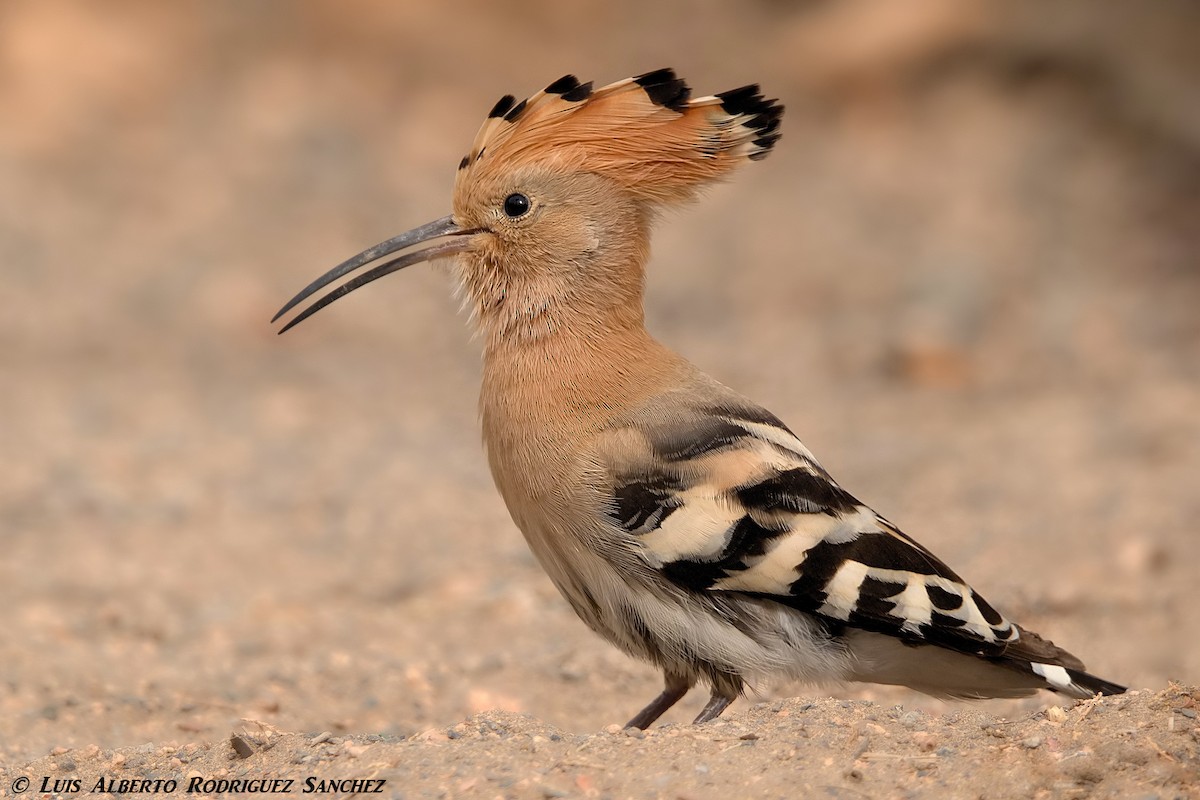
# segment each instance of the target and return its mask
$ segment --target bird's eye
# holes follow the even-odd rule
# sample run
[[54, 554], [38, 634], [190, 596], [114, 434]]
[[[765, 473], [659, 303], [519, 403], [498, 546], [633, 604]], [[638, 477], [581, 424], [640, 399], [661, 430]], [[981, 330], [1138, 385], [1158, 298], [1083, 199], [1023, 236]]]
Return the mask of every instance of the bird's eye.
[[526, 195], [519, 193], [513, 193], [506, 197], [503, 206], [504, 213], [511, 218], [517, 218], [522, 216], [529, 211], [531, 204], [529, 199]]

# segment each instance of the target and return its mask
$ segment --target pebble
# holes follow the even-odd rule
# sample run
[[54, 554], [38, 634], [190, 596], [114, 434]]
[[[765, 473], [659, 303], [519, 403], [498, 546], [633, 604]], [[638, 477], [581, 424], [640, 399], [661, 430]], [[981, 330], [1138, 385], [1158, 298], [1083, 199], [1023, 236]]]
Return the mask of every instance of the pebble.
[[230, 740], [231, 746], [238, 759], [244, 759], [249, 757], [254, 754], [254, 748], [241, 736], [235, 733], [231, 735]]
[[1193, 708], [1180, 708], [1182, 709], [1177, 709], [1178, 713], [1190, 719], [1195, 719], [1197, 716], [1197, 711]]
[[1045, 713], [1046, 719], [1054, 723], [1061, 723], [1067, 719], [1067, 712], [1060, 706], [1050, 706]]
[[938, 746], [938, 740], [937, 736], [923, 731], [919, 731], [913, 734], [913, 740], [920, 750], [924, 752], [930, 752], [936, 750]]
[[332, 737], [332, 733], [329, 731], [325, 731], [316, 735], [310, 740], [310, 744], [317, 745], [329, 741]]
[[1027, 738], [1022, 741], [1022, 746], [1028, 749], [1036, 749], [1040, 747], [1042, 743], [1042, 738], [1037, 736], [1033, 736]]

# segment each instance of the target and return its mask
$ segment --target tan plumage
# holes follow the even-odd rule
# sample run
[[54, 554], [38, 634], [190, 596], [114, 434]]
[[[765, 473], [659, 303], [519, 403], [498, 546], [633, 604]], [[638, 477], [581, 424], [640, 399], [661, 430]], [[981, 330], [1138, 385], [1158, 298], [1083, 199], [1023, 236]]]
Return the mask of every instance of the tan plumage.
[[568, 75], [520, 104], [508, 95], [495, 105], [456, 174], [453, 214], [371, 248], [313, 282], [279, 313], [354, 270], [401, 249], [409, 252], [351, 279], [295, 317], [285, 330], [349, 291], [412, 263], [456, 254], [460, 282], [485, 346], [481, 414], [490, 469], [513, 518], [556, 586], [586, 624], [623, 650], [662, 668], [665, 691], [629, 723], [647, 727], [699, 680], [712, 687], [712, 697], [697, 722], [715, 717], [754, 679], [780, 675], [813, 681], [856, 680], [900, 684], [948, 697], [1012, 697], [1044, 688], [1080, 698], [1124, 689], [1088, 674], [1072, 655], [1005, 619], [941, 561], [837, 485], [800, 441], [776, 417], [704, 374], [650, 336], [643, 323], [642, 298], [650, 228], [659, 209], [683, 202], [745, 161], [764, 157], [776, 143], [782, 108], [750, 86], [693, 100], [687, 86], [669, 70], [658, 70], [596, 90]]
[[669, 70], [660, 70], [594, 90], [568, 75], [519, 104], [508, 95], [496, 105], [478, 133], [470, 153], [462, 160], [456, 182], [456, 208], [460, 193], [498, 173], [507, 174], [531, 164], [565, 173], [584, 172], [600, 174], [620, 185], [629, 198], [655, 203], [672, 203], [688, 199], [707, 184], [726, 175], [746, 159], [763, 158], [778, 138], [776, 131], [782, 109], [757, 97], [757, 86], [691, 100], [689, 87]]

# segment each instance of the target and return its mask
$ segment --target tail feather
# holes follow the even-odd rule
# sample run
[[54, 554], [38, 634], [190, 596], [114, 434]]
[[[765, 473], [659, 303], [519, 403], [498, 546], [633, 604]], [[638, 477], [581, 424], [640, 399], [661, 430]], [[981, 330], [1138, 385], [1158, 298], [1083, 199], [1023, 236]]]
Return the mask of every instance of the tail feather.
[[1108, 696], [1122, 694], [1127, 691], [1127, 687], [1105, 680], [1081, 670], [1071, 669], [1065, 669], [1071, 679], [1071, 688], [1063, 692], [1075, 697], [1089, 698], [1097, 694]]
[[864, 631], [847, 632], [846, 641], [855, 657], [855, 669], [848, 677], [853, 680], [906, 686], [936, 697], [964, 699], [1011, 698], [1033, 695], [1039, 688], [1080, 699], [1124, 693], [1125, 687], [1099, 678], [1083, 670], [1077, 660], [1064, 651], [1062, 661], [1071, 665], [1048, 663], [1010, 655], [990, 657], [960, 652], [932, 644], [914, 644], [886, 635]]

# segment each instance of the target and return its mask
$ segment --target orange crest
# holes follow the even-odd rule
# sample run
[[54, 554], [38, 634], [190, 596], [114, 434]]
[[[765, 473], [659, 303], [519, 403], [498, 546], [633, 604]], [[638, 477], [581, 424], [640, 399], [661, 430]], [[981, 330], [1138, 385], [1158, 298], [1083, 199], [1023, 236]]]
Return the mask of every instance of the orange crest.
[[535, 163], [601, 174], [615, 181], [640, 200], [658, 203], [674, 203], [690, 199], [700, 187], [722, 178], [746, 160], [764, 159], [778, 139], [783, 108], [776, 100], [764, 98], [755, 84], [692, 100], [690, 88], [669, 69], [661, 69], [595, 89], [568, 74], [522, 102], [507, 94], [494, 106], [459, 168], [458, 183], [483, 174]]

